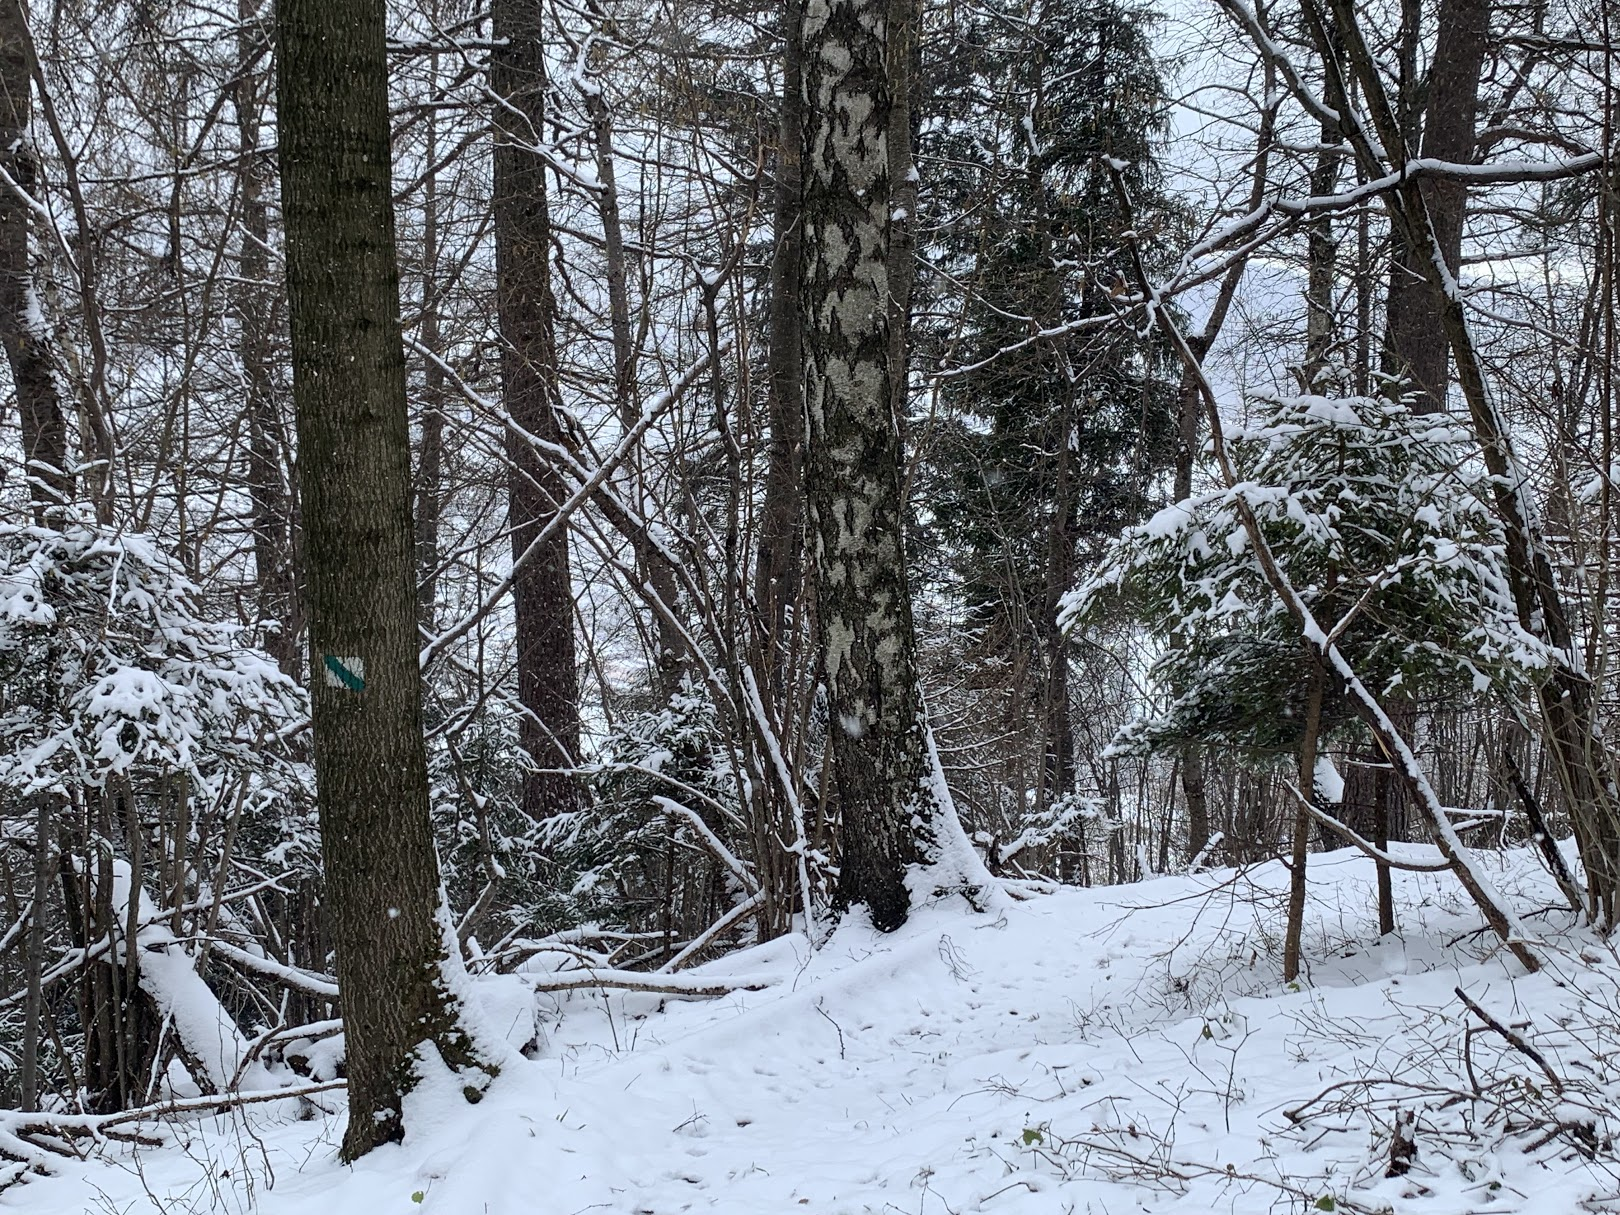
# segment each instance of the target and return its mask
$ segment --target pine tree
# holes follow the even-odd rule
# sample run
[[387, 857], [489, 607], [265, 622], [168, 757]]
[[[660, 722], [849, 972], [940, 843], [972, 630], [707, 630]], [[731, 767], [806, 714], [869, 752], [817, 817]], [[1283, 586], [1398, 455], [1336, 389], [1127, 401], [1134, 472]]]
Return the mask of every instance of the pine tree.
[[1162, 247], [1175, 215], [1162, 190], [1157, 162], [1166, 89], [1150, 45], [1151, 13], [1116, 0], [1035, 0], [1014, 20], [999, 12], [973, 15], [950, 57], [941, 57], [938, 111], [949, 97], [971, 95], [987, 103], [990, 122], [938, 118], [925, 133], [924, 158], [934, 226], [944, 230], [939, 255], [952, 276], [940, 285], [949, 294], [968, 284], [960, 315], [934, 328], [949, 373], [942, 386], [948, 421], [932, 439], [935, 456], [927, 510], [944, 541], [984, 657], [1004, 660], [1029, 683], [1019, 694], [1038, 708], [1045, 758], [1036, 788], [1036, 813], [1075, 788], [1074, 754], [1067, 688], [1068, 653], [1057, 623], [1058, 598], [1074, 584], [1084, 549], [1140, 518], [1151, 503], [1155, 476], [1172, 454], [1173, 370], [1167, 347], [1114, 322], [1110, 292], [1127, 274], [1122, 235], [1126, 225], [1108, 176], [1110, 163], [1121, 166], [1147, 247]]

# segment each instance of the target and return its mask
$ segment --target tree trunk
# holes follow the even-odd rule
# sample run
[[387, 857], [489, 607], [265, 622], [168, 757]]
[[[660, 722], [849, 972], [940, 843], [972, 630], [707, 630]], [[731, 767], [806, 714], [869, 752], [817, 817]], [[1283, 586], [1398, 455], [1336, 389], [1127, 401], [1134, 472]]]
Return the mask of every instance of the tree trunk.
[[[550, 273], [550, 220], [543, 159], [531, 149], [544, 138], [545, 73], [540, 7], [522, 0], [497, 0], [492, 9], [494, 36], [500, 44], [491, 59], [491, 84], [497, 96], [494, 201], [498, 310], [503, 342], [501, 368], [506, 407], [516, 427], [548, 443], [560, 443], [563, 437], [556, 405], [557, 372]], [[532, 821], [577, 809], [580, 791], [566, 770], [574, 767], [579, 751], [578, 691], [567, 527], [558, 528], [539, 557], [524, 567], [514, 585], [519, 698], [525, 712], [520, 737], [538, 769], [525, 779], [523, 810]], [[522, 435], [508, 430], [509, 521], [515, 558], [526, 551], [568, 494], [561, 472]]]
[[1290, 869], [1290, 885], [1285, 932], [1283, 964], [1283, 981], [1295, 981], [1301, 972], [1303, 923], [1307, 892], [1307, 869], [1311, 818], [1302, 799], [1316, 800], [1316, 771], [1325, 682], [1325, 673], [1316, 655], [1308, 652], [1307, 656], [1310, 666], [1305, 719], [1299, 753], [1298, 784], [1300, 799], [1294, 811]]
[[252, 44], [249, 25], [257, 7], [253, 0], [238, 0], [238, 18], [245, 23], [238, 37], [239, 75], [231, 95], [238, 123], [239, 183], [243, 227], [238, 257], [239, 281], [233, 286], [231, 303], [238, 327], [238, 352], [241, 363], [249, 444], [248, 490], [251, 507], [258, 611], [262, 646], [288, 675], [297, 673], [302, 622], [293, 556], [293, 514], [290, 483], [284, 471], [285, 421], [273, 387], [273, 340], [274, 290], [270, 284], [268, 207], [266, 197], [268, 169], [260, 143], [262, 74], [251, 70]]
[[21, 1065], [20, 1069], [21, 1109], [26, 1112], [39, 1110], [39, 1050], [42, 1033], [43, 978], [46, 962], [45, 939], [46, 908], [49, 889], [53, 819], [50, 795], [38, 794], [36, 800], [36, 821], [33, 895], [27, 939], [27, 969]]
[[[445, 371], [440, 361], [443, 351], [440, 320], [438, 164], [437, 113], [429, 112], [426, 117], [424, 161], [429, 166], [423, 181], [422, 312], [419, 329], [421, 346], [435, 357], [423, 359], [424, 395], [421, 403], [419, 456], [415, 481], [415, 529], [419, 622], [429, 636], [435, 632], [440, 558], [440, 531], [443, 501]], [[430, 56], [430, 85], [437, 88], [438, 56]], [[437, 4], [429, 12], [436, 24], [439, 18]]]
[[802, 467], [804, 435], [803, 359], [801, 283], [804, 251], [802, 205], [803, 181], [803, 0], [786, 0], [782, 8], [783, 78], [775, 185], [775, 242], [770, 275], [769, 354], [769, 450], [755, 582], [755, 599], [764, 630], [769, 682], [780, 698], [789, 643], [790, 614], [800, 595], [804, 535]]
[[[612, 113], [598, 81], [582, 92], [585, 108], [590, 120], [598, 183], [597, 208], [602, 227], [614, 371], [614, 396], [623, 430], [628, 433], [636, 424], [640, 414], [636, 388], [636, 346], [632, 335], [629, 287], [629, 259], [625, 245], [617, 185]], [[653, 656], [655, 681], [661, 700], [667, 702], [679, 688], [685, 667], [684, 646], [677, 629], [662, 613], [655, 613], [654, 632], [657, 651]], [[639, 577], [651, 586], [656, 599], [674, 612], [680, 599], [677, 581], [669, 577], [667, 564], [654, 553], [649, 539], [644, 533], [631, 536]], [[642, 518], [651, 518], [639, 450], [625, 462], [629, 482], [627, 496], [634, 512]]]
[[410, 491], [410, 454], [392, 194], [383, 0], [280, 0], [276, 7], [279, 143], [308, 585], [314, 749], [329, 922], [335, 947], [346, 1032], [350, 1116], [341, 1152], [347, 1161], [403, 1134], [402, 1097], [417, 1082], [419, 1062], [434, 1056], [462, 1076], [471, 1100], [498, 1068], [464, 1025], [451, 971], [460, 967], [442, 898], [430, 821], [423, 730]]
[[954, 813], [934, 777], [916, 670], [916, 647], [903, 541], [900, 441], [893, 394], [889, 272], [891, 187], [888, 139], [892, 116], [886, 52], [886, 5], [879, 0], [830, 0], [805, 11], [805, 165], [806, 503], [813, 548], [822, 672], [829, 698], [832, 798], [841, 814], [839, 907], [864, 904], [880, 931], [902, 925], [911, 903], [905, 879], [908, 866], [937, 863]]
[[[28, 494], [36, 524], [43, 524], [75, 496], [75, 479], [70, 469], [67, 429], [50, 356], [48, 336], [32, 274], [30, 250], [30, 209], [11, 187], [0, 188], [0, 336], [9, 364], [18, 404]], [[11, 0], [0, 1], [0, 166], [22, 192], [33, 194], [37, 168], [29, 131], [32, 90], [27, 31], [21, 6]]]
[[[1428, 79], [1421, 148], [1422, 157], [1464, 163], [1474, 160], [1476, 141], [1475, 123], [1479, 88], [1489, 39], [1491, 0], [1441, 0], [1437, 16], [1435, 53]], [[1440, 314], [1440, 302], [1428, 284], [1426, 266], [1430, 253], [1397, 239], [1389, 292], [1384, 372], [1409, 376], [1420, 412], [1443, 411], [1449, 384], [1449, 345]], [[1452, 274], [1458, 271], [1468, 188], [1464, 181], [1425, 179], [1421, 184], [1437, 243]]]

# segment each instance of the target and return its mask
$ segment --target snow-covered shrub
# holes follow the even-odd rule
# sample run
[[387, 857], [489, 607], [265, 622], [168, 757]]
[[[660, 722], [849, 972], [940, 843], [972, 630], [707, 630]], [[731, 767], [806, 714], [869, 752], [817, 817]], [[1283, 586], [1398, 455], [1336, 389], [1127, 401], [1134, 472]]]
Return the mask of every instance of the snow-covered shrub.
[[[1308, 661], [1298, 630], [1260, 572], [1240, 516], [1241, 505], [1251, 510], [1282, 569], [1374, 694], [1404, 699], [1522, 691], [1547, 663], [1541, 644], [1520, 628], [1504, 570], [1504, 537], [1490, 505], [1491, 487], [1468, 431], [1444, 415], [1421, 415], [1384, 398], [1258, 397], [1259, 422], [1226, 434], [1240, 482], [1167, 507], [1111, 544], [1095, 575], [1066, 598], [1065, 627], [1082, 629], [1119, 603], [1152, 631], [1161, 649], [1150, 674], [1160, 702], [1121, 730], [1113, 745], [1117, 752], [1141, 751], [1188, 738], [1274, 752], [1292, 750], [1300, 733]], [[1330, 695], [1324, 724], [1330, 729], [1349, 717], [1342, 697]]]
[[15, 797], [104, 787], [114, 779], [186, 773], [200, 790], [215, 788], [222, 775], [262, 771], [307, 712], [303, 692], [268, 656], [250, 646], [244, 629], [201, 616], [198, 589], [153, 538], [80, 521], [57, 529], [0, 523], [0, 783]]
[[660, 799], [671, 799], [692, 811], [715, 837], [740, 852], [743, 816], [713, 703], [699, 690], [686, 686], [660, 708], [619, 719], [590, 770], [595, 804], [576, 815], [561, 816], [545, 824], [545, 842], [561, 878], [554, 912], [560, 924], [593, 922], [634, 931], [701, 929], [730, 905], [733, 881], [689, 817], [672, 811]]
[[[453, 907], [472, 907], [494, 874], [498, 887], [490, 909], [499, 924], [492, 937], [502, 936], [510, 926], [525, 932], [549, 919], [543, 905], [549, 900], [549, 880], [539, 826], [522, 813], [523, 780], [533, 764], [519, 737], [520, 708], [502, 695], [490, 695], [468, 711], [468, 690], [449, 684], [431, 690], [428, 706], [428, 757], [433, 818], [443, 877]], [[478, 939], [492, 939], [488, 923], [478, 926]]]

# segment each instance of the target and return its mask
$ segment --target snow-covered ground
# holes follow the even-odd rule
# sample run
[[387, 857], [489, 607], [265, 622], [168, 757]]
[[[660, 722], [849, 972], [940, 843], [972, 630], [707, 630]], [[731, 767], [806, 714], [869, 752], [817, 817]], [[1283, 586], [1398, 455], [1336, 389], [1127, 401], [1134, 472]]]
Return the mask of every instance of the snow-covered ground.
[[[985, 916], [954, 902], [925, 909], [892, 937], [849, 921], [813, 956], [802, 939], [780, 940], [696, 971], [774, 975], [773, 987], [699, 1003], [639, 995], [540, 997], [546, 1040], [540, 1058], [509, 1068], [480, 1105], [420, 1100], [406, 1141], [345, 1168], [334, 1161], [342, 1114], [297, 1121], [289, 1101], [173, 1126], [165, 1148], [117, 1148], [0, 1192], [0, 1212], [268, 1212], [280, 1215], [550, 1215], [703, 1212], [921, 1215], [1384, 1210], [1444, 1215], [1620, 1209], [1612, 1144], [1620, 1109], [1620, 966], [1610, 948], [1571, 928], [1565, 911], [1529, 915], [1550, 965], [1530, 977], [1498, 950], [1447, 875], [1397, 874], [1400, 938], [1377, 942], [1370, 863], [1347, 852], [1311, 858], [1310, 981], [1286, 989], [1278, 978], [1284, 874], [1279, 865], [1038, 896]], [[1524, 913], [1553, 903], [1551, 887], [1526, 853], [1484, 859]], [[1389, 1177], [1391, 1129], [1414, 1110], [1416, 1155], [1406, 1176]], [[1463, 1006], [1458, 986], [1548, 1065], [1506, 1040]]]

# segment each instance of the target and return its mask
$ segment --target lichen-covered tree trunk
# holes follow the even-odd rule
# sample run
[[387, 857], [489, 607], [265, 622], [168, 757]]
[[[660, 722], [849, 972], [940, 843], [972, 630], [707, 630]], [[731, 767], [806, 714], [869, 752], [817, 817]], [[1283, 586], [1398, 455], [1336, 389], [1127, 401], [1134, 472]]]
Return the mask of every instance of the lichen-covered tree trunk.
[[900, 440], [892, 397], [889, 276], [891, 184], [889, 151], [891, 96], [886, 70], [886, 5], [879, 0], [810, 0], [804, 23], [805, 143], [804, 169], [806, 410], [808, 425], [805, 477], [808, 526], [814, 564], [822, 673], [829, 699], [829, 795], [841, 817], [841, 873], [836, 898], [840, 906], [866, 905], [876, 927], [890, 931], [904, 922], [909, 908], [907, 868], [937, 861], [950, 810], [935, 789], [917, 677], [915, 639], [903, 541]]
[[[497, 46], [491, 61], [492, 88], [502, 102], [495, 108], [494, 201], [498, 310], [502, 340], [502, 381], [506, 407], [518, 429], [555, 444], [563, 438], [556, 408], [556, 358], [550, 278], [550, 221], [543, 158], [531, 149], [544, 138], [545, 73], [540, 7], [525, 0], [496, 0], [491, 13]], [[539, 770], [526, 778], [523, 800], [525, 813], [535, 821], [578, 808], [579, 789], [565, 771], [576, 763], [579, 746], [578, 690], [573, 622], [574, 610], [566, 528], [559, 528], [539, 557], [524, 567], [514, 586], [519, 697], [525, 712], [520, 737]], [[525, 553], [568, 492], [555, 464], [520, 433], [508, 433], [509, 515], [514, 557]]]
[[[30, 500], [36, 521], [43, 523], [51, 512], [72, 499], [76, 482], [70, 470], [67, 430], [30, 263], [30, 209], [10, 186], [0, 188], [0, 340], [8, 360], [18, 405]], [[0, 166], [21, 191], [32, 193], [36, 183], [36, 164], [29, 133], [32, 90], [27, 35], [22, 8], [16, 3], [0, 3]]]
[[430, 821], [423, 730], [410, 491], [410, 457], [391, 180], [383, 0], [281, 0], [276, 6], [279, 142], [307, 579], [314, 745], [328, 917], [335, 948], [346, 1036], [350, 1115], [341, 1153], [349, 1161], [403, 1134], [402, 1099], [435, 1055], [461, 1076], [472, 1098], [496, 1069], [469, 1031], [452, 980], [460, 958], [449, 953]]

